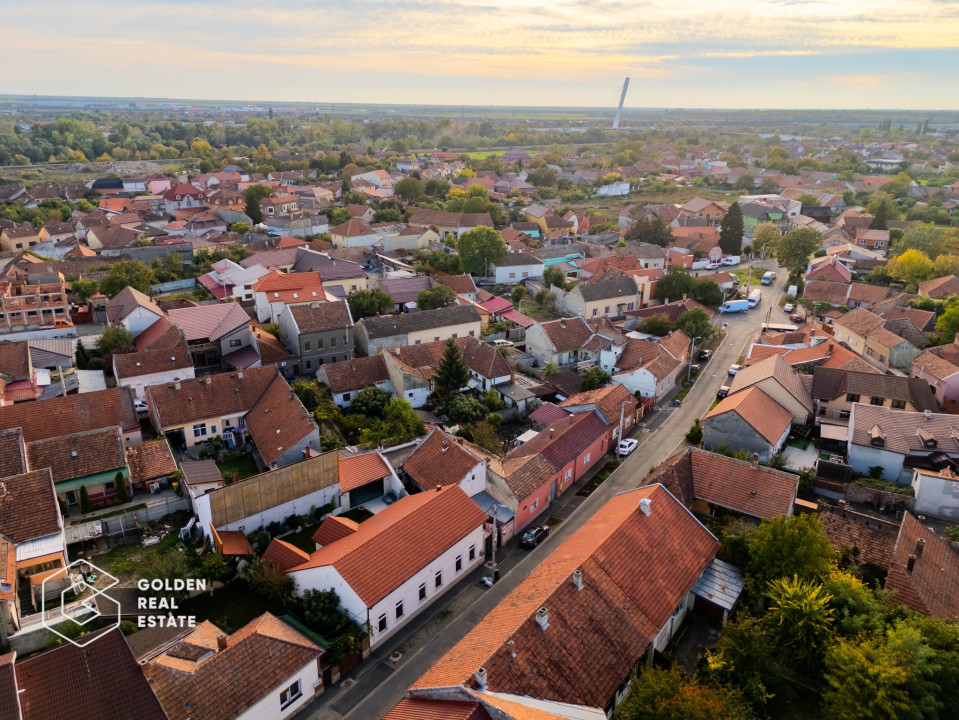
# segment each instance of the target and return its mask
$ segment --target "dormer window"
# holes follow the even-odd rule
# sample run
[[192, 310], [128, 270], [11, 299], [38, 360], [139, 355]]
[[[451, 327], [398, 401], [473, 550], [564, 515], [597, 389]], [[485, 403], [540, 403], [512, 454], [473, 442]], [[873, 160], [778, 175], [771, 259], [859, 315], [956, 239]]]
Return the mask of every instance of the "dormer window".
[[878, 425], [874, 425], [870, 431], [870, 444], [877, 447], [884, 447], [885, 441], [884, 433]]
[[916, 433], [925, 448], [937, 448], [937, 439], [923, 427], [918, 427]]

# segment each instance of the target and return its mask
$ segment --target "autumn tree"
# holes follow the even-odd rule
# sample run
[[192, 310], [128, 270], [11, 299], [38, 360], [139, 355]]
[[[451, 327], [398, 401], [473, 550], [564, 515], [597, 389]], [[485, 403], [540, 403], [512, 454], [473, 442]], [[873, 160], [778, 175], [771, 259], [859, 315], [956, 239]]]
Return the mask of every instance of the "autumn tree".
[[488, 266], [505, 256], [509, 252], [506, 244], [499, 232], [492, 228], [481, 226], [464, 233], [459, 238], [457, 247], [462, 271], [475, 276], [485, 277], [488, 273]]
[[887, 262], [887, 268], [891, 276], [906, 283], [918, 283], [932, 278], [935, 273], [935, 267], [929, 256], [918, 250], [910, 249]]
[[795, 575], [791, 578], [780, 578], [769, 582], [766, 591], [771, 603], [769, 610], [764, 619], [780, 651], [800, 666], [810, 670], [818, 667], [826, 644], [831, 635], [833, 620], [833, 610], [830, 604], [831, 597], [824, 590], [819, 582], [802, 580]]
[[936, 326], [936, 330], [940, 332], [940, 339], [943, 344], [952, 344], [955, 340], [957, 333], [959, 333], [959, 305], [954, 305], [947, 308], [943, 314], [937, 319]]
[[934, 275], [937, 277], [942, 277], [950, 275], [959, 275], [959, 257], [951, 254], [947, 255], [943, 254], [936, 257], [933, 262], [934, 268]]
[[767, 221], [760, 224], [754, 232], [753, 243], [753, 250], [756, 255], [761, 255], [765, 250], [765, 257], [771, 257], [776, 244], [782, 236], [779, 228], [776, 224]]
[[738, 202], [733, 202], [720, 224], [720, 232], [719, 245], [725, 255], [739, 255], [741, 251], [744, 232], [744, 222], [741, 208]]
[[739, 692], [720, 685], [709, 684], [685, 676], [678, 665], [669, 670], [650, 668], [644, 670], [641, 679], [634, 681], [628, 694], [616, 709], [614, 717], [619, 720], [749, 720], [752, 716]]

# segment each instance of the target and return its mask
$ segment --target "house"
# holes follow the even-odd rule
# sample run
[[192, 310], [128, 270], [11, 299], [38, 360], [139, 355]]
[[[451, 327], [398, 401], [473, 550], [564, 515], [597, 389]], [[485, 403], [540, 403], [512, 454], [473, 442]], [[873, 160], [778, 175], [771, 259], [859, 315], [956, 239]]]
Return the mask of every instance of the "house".
[[614, 447], [622, 434], [623, 438], [631, 431], [641, 415], [642, 407], [634, 396], [623, 386], [618, 383], [605, 387], [578, 393], [561, 402], [559, 407], [571, 413], [596, 411], [608, 426], [608, 447]]
[[704, 220], [707, 226], [719, 226], [729, 208], [729, 204], [724, 202], [715, 202], [700, 198], [695, 198], [680, 206], [680, 214], [675, 222], [681, 226], [684, 219], [693, 218]]
[[224, 486], [224, 479], [214, 460], [201, 460], [199, 461], [185, 461], [180, 464], [181, 480], [191, 502], [192, 512], [197, 513], [197, 498], [202, 495]]
[[525, 280], [542, 278], [545, 265], [543, 261], [527, 253], [519, 252], [517, 253], [510, 253], [495, 261], [490, 263], [488, 272], [493, 278], [497, 284], [514, 284]]
[[719, 518], [723, 520], [744, 518], [754, 522], [792, 515], [798, 490], [799, 479], [797, 475], [762, 466], [754, 461], [744, 461], [696, 448], [687, 448], [668, 459], [648, 476], [642, 485], [662, 484], [681, 502], [699, 517]]
[[393, 299], [393, 312], [405, 312], [408, 308], [415, 307], [417, 302], [419, 293], [425, 290], [431, 290], [432, 282], [430, 278], [426, 276], [407, 277], [383, 278], [378, 283], [379, 289]]
[[923, 352], [912, 360], [910, 373], [913, 378], [919, 378], [928, 384], [937, 401], [941, 406], [945, 407], [947, 403], [959, 403], [959, 345], [954, 344], [934, 347]]
[[102, 251], [106, 250], [119, 251], [131, 247], [145, 236], [143, 231], [120, 225], [110, 224], [112, 225], [95, 225], [88, 230], [85, 237], [85, 243], [90, 249]]
[[350, 407], [352, 399], [357, 392], [368, 387], [374, 387], [392, 393], [394, 392], [383, 354], [378, 354], [367, 357], [355, 357], [347, 362], [341, 362], [319, 366], [316, 372], [318, 382], [329, 385], [334, 403], [338, 406], [344, 408]]
[[600, 352], [599, 365], [606, 372], [610, 374], [612, 383], [622, 385], [631, 393], [639, 392], [643, 397], [662, 399], [677, 382], [681, 370], [689, 356], [692, 341], [678, 329], [657, 343], [634, 339], [628, 339], [624, 345], [612, 345]]
[[919, 283], [918, 290], [920, 296], [926, 296], [935, 299], [941, 299], [953, 295], [959, 295], [959, 279], [954, 275], [948, 275]]
[[883, 370], [893, 367], [905, 371], [910, 367], [912, 359], [920, 354], [920, 350], [907, 340], [885, 328], [886, 320], [864, 308], [857, 308], [834, 320], [834, 339], [846, 344], [855, 352], [862, 356], [879, 369]]
[[793, 418], [790, 412], [756, 385], [752, 385], [746, 389], [724, 398], [702, 418], [703, 448], [709, 450], [725, 447], [735, 450], [743, 449], [758, 455], [759, 461], [768, 462], [771, 456], [781, 450], [789, 434]]
[[[16, 652], [0, 658], [0, 671], [3, 675], [0, 684], [0, 705], [11, 720], [50, 720], [57, 717], [118, 718], [133, 717], [144, 720], [169, 720], [144, 676], [122, 632], [118, 628], [102, 629], [84, 638], [85, 646], [67, 643], [15, 663]], [[64, 687], [83, 688], [82, 692], [64, 692]]]
[[327, 297], [321, 277], [318, 272], [280, 272], [276, 270], [261, 276], [251, 287], [254, 298], [257, 318], [260, 323], [277, 323], [285, 307], [289, 305], [319, 303], [326, 301]]
[[420, 490], [427, 491], [443, 486], [457, 484], [468, 496], [473, 497], [485, 491], [487, 463], [485, 457], [476, 457], [464, 447], [462, 439], [448, 434], [439, 428], [434, 428], [421, 443], [417, 445], [403, 463], [402, 468], [405, 477], [409, 478]]
[[452, 212], [422, 208], [416, 208], [408, 219], [410, 225], [433, 228], [439, 235], [441, 240], [448, 235], [453, 235], [458, 239], [463, 233], [481, 226], [490, 228], [494, 226], [491, 216], [488, 212], [480, 213], [464, 213]]
[[149, 489], [153, 482], [161, 479], [174, 477], [178, 470], [178, 466], [167, 441], [163, 438], [125, 447], [125, 453], [130, 475], [130, 482], [136, 490]]
[[[41, 395], [42, 390], [38, 383], [37, 373], [33, 365], [31, 349], [27, 341], [2, 341], [0, 345], [0, 406], [13, 404], [19, 402], [34, 400]], [[68, 360], [66, 364], [69, 368], [73, 364]]]
[[922, 521], [908, 511], [903, 518], [885, 585], [886, 589], [895, 590], [895, 601], [926, 615], [954, 620], [959, 616], [959, 551], [950, 543], [924, 525]]
[[[389, 462], [377, 451], [355, 455], [342, 454], [338, 456], [339, 496], [339, 507], [347, 509], [360, 507], [372, 500], [386, 496], [391, 498], [402, 497], [405, 493], [401, 482]], [[317, 531], [320, 536], [326, 535], [322, 529]]]
[[299, 211], [299, 198], [295, 195], [287, 195], [263, 198], [260, 201], [261, 210], [265, 221], [272, 217], [284, 215], [291, 215]]
[[30, 403], [21, 403], [0, 407], [0, 431], [20, 427], [25, 443], [81, 432], [93, 428], [119, 427], [125, 443], [139, 443], [142, 439], [141, 429], [134, 406], [132, 391], [128, 388], [119, 387], [87, 393], [59, 396]]
[[292, 716], [324, 690], [320, 663], [326, 651], [294, 628], [268, 612], [228, 636], [211, 622], [205, 621], [141, 659], [143, 676], [170, 720], [252, 720], [256, 718], [282, 719]]
[[113, 372], [118, 386], [131, 388], [136, 400], [144, 400], [146, 386], [155, 385], [195, 378], [195, 371], [192, 357], [183, 339], [172, 347], [164, 347], [129, 353], [116, 353], [112, 355]]
[[[716, 577], [714, 560], [719, 544], [715, 537], [660, 484], [618, 494], [528, 575], [517, 588], [498, 604], [458, 643], [417, 680], [407, 693], [407, 700], [434, 705], [431, 711], [420, 705], [412, 717], [483, 717], [479, 715], [429, 714], [457, 699], [491, 707], [490, 718], [609, 718], [633, 681], [635, 668], [644, 666], [654, 653], [664, 650], [690, 610], [721, 618], [735, 602], [743, 582], [733, 567], [723, 597], [714, 594], [710, 602], [705, 586]], [[557, 681], [557, 667], [576, 668]]]
[[31, 248], [43, 241], [38, 232], [31, 223], [22, 223], [11, 227], [3, 227], [0, 231], [0, 255], [5, 256], [10, 256]]
[[123, 482], [127, 487], [127, 495], [132, 494], [129, 482], [129, 473], [122, 436], [118, 426], [107, 427], [40, 439], [25, 443], [28, 468], [39, 469], [50, 469], [58, 498], [70, 507], [80, 504], [81, 488], [86, 488], [90, 500], [97, 505], [115, 500], [117, 492], [116, 484]]
[[461, 297], [473, 302], [477, 302], [477, 288], [474, 280], [472, 276], [468, 274], [460, 275], [437, 275], [432, 277], [434, 282], [449, 287]]
[[288, 574], [295, 580], [298, 594], [311, 589], [335, 589], [345, 611], [358, 622], [369, 624], [371, 649], [376, 647], [415, 617], [482, 562], [487, 514], [456, 484], [401, 498], [363, 523], [350, 535], [325, 545], [311, 554], [308, 561], [289, 569]]
[[395, 253], [402, 250], [412, 253], [418, 250], [430, 248], [440, 242], [440, 235], [431, 228], [409, 225], [396, 233], [388, 233], [383, 236], [382, 241], [383, 250], [387, 253]]
[[637, 309], [640, 301], [637, 284], [631, 275], [618, 274], [596, 282], [579, 283], [563, 297], [563, 303], [568, 311], [585, 318], [595, 318], [601, 316], [622, 318], [625, 311]]
[[350, 218], [358, 220], [368, 225], [374, 222], [375, 211], [373, 207], [367, 205], [355, 204], [348, 204], [343, 207]]
[[526, 336], [527, 352], [542, 365], [553, 363], [560, 367], [577, 362], [579, 349], [594, 335], [591, 326], [581, 316], [536, 324], [528, 329]]
[[[32, 282], [28, 279], [0, 280], [0, 334], [35, 331], [47, 329], [56, 329], [57, 322], [69, 324], [71, 320], [71, 310], [64, 281], [52, 282]], [[61, 335], [75, 336], [70, 328], [62, 326]]]
[[279, 317], [280, 338], [288, 351], [299, 356], [299, 360], [294, 362], [293, 374], [310, 374], [324, 364], [347, 361], [353, 357], [354, 348], [353, 323], [348, 304], [341, 301], [286, 305]]
[[270, 271], [258, 265], [246, 268], [228, 259], [224, 259], [213, 263], [211, 272], [197, 278], [198, 282], [211, 292], [216, 299], [221, 301], [228, 298], [234, 298], [238, 301], [250, 301], [255, 299], [253, 289], [254, 284]]
[[397, 315], [370, 317], [359, 320], [355, 326], [356, 350], [369, 356], [384, 350], [459, 337], [472, 336], [478, 338], [481, 333], [479, 312], [473, 307], [454, 304], [446, 307]]
[[954, 438], [957, 434], [955, 417], [950, 414], [911, 412], [853, 402], [846, 434], [848, 461], [854, 472], [869, 476], [872, 468], [881, 467], [883, 479], [901, 484], [912, 482], [912, 471], [916, 468], [938, 470], [959, 460], [959, 445]]
[[107, 320], [111, 325], [123, 327], [135, 338], [161, 318], [165, 317], [165, 313], [158, 306], [151, 297], [130, 286], [126, 286], [115, 296], [108, 301], [105, 307]]
[[174, 216], [177, 210], [204, 208], [207, 200], [207, 192], [190, 184], [182, 183], [177, 183], [163, 194], [163, 199], [165, 211], [167, 215]]
[[816, 367], [813, 372], [811, 395], [814, 403], [817, 422], [823, 418], [842, 421], [849, 418], [853, 403], [861, 402], [876, 406], [912, 412], [939, 412], [939, 406], [928, 384], [923, 379], [864, 372], [850, 371], [834, 368]]
[[378, 237], [375, 230], [360, 220], [351, 219], [346, 222], [330, 229], [331, 240], [335, 248], [360, 247], [372, 247], [378, 244]]
[[814, 280], [837, 283], [842, 283], [849, 284], [852, 280], [852, 272], [838, 257], [825, 257], [812, 260], [807, 267], [805, 278], [806, 283]]
[[238, 367], [250, 367], [251, 357], [254, 364], [258, 364], [259, 359], [249, 327], [250, 318], [239, 304], [231, 302], [222, 304], [175, 308], [168, 312], [169, 320], [181, 330], [190, 352], [195, 367], [209, 367], [227, 365]]
[[[414, 408], [423, 407], [434, 390], [433, 381], [445, 352], [448, 340], [438, 341], [398, 347], [382, 353], [390, 381], [396, 394], [411, 403]], [[467, 387], [482, 393], [510, 382], [513, 376], [512, 371], [498, 349], [471, 336], [461, 336], [454, 339], [469, 373]]]
[[805, 425], [814, 411], [811, 395], [799, 375], [790, 365], [777, 355], [769, 357], [760, 362], [742, 369], [734, 378], [729, 390], [729, 397], [753, 387], [757, 387], [777, 404], [789, 412], [792, 417], [792, 422], [798, 425]]

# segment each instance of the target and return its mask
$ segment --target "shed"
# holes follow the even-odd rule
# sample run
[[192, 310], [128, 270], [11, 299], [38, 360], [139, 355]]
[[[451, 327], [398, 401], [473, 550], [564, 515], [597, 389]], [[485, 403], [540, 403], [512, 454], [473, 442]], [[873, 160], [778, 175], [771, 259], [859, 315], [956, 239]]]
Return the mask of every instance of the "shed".
[[738, 568], [715, 557], [693, 586], [692, 591], [695, 595], [694, 608], [697, 613], [720, 622], [725, 625], [744, 587], [744, 581]]

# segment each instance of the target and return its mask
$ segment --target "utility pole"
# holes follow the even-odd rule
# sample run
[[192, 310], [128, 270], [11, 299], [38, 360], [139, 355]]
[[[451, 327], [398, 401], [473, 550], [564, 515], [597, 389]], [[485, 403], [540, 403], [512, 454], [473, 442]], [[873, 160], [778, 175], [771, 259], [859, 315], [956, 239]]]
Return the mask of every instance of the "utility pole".
[[621, 407], [621, 411], [619, 424], [618, 437], [618, 441], [621, 442], [623, 441], [623, 425], [624, 419], [625, 403]]
[[494, 503], [491, 508], [490, 514], [492, 518], [491, 554], [491, 584], [495, 584], [498, 578], [498, 573], [496, 565], [496, 547], [498, 542], [497, 521], [497, 505]]

